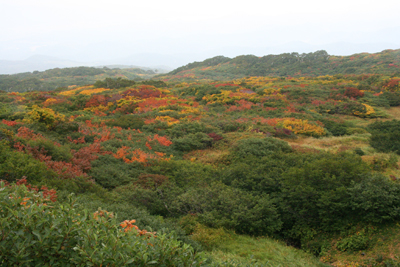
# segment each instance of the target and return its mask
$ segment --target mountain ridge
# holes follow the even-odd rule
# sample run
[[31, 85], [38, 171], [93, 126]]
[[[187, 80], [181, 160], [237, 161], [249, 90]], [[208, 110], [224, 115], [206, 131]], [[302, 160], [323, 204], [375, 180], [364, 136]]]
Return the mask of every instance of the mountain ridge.
[[388, 74], [399, 73], [400, 69], [400, 49], [393, 50], [389, 49], [376, 53], [360, 53], [347, 56], [337, 56], [328, 54], [325, 50], [319, 50], [315, 52], [307, 53], [285, 53], [277, 55], [267, 55], [262, 57], [258, 57], [253, 55], [243, 55], [232, 58], [222, 56], [218, 56], [199, 62], [193, 62], [172, 71], [165, 75], [157, 76], [165, 81], [174, 80], [191, 80], [200, 79], [223, 80], [246, 77], [247, 76], [315, 76], [341, 74]]

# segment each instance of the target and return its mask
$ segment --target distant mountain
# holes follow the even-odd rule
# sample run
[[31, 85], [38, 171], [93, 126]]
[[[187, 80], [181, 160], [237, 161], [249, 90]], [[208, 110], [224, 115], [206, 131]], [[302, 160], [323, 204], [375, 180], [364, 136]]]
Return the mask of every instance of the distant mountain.
[[[0, 60], [0, 74], [14, 74], [28, 72], [39, 71], [43, 71], [56, 68], [66, 68], [84, 66], [109, 67], [107, 68], [131, 68], [149, 70], [156, 70], [157, 68], [157, 73], [165, 73], [172, 70], [172, 68], [164, 65], [157, 65], [153, 67], [149, 66], [145, 67], [139, 66], [140, 64], [136, 65], [132, 65], [133, 60], [125, 59], [127, 60], [118, 60], [107, 62], [81, 62], [62, 59], [55, 57], [48, 56], [42, 55], [35, 55], [23, 60]], [[110, 62], [121, 62], [117, 64]], [[144, 61], [137, 60], [139, 63]], [[125, 61], [127, 64], [123, 65]]]
[[55, 68], [44, 71], [24, 72], [26, 73], [0, 75], [0, 90], [10, 92], [24, 92], [33, 90], [44, 91], [50, 91], [60, 87], [66, 87], [72, 85], [83, 85], [92, 84], [99, 80], [103, 80], [107, 78], [116, 78], [140, 81], [149, 79], [153, 77], [159, 72], [149, 69], [146, 70], [138, 68], [111, 68], [105, 67], [101, 68], [89, 67], [80, 66], [82, 67], [64, 68]]
[[329, 55], [326, 51], [320, 50], [312, 53], [287, 53], [276, 55], [267, 55], [262, 57], [258, 57], [253, 55], [244, 55], [233, 58], [222, 56], [215, 57], [199, 62], [194, 62], [178, 68], [165, 75], [157, 77], [164, 80], [194, 80], [201, 79], [226, 80], [251, 76], [313, 76], [343, 74], [395, 74], [400, 76], [400, 49], [397, 50], [385, 50], [379, 53], [370, 54], [368, 53], [363, 53], [346, 56], [337, 56]]

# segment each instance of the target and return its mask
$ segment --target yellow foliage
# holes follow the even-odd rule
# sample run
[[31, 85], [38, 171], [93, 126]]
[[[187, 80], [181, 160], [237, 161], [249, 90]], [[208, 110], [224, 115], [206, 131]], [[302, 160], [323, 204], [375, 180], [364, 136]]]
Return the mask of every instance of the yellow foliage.
[[300, 134], [316, 136], [321, 136], [326, 135], [326, 133], [323, 127], [313, 124], [309, 123], [308, 120], [295, 119], [289, 118], [285, 118], [287, 119], [283, 119], [277, 124], [289, 130], [290, 130], [296, 134]]
[[57, 123], [65, 121], [65, 117], [64, 115], [55, 113], [52, 109], [48, 108], [42, 108], [36, 105], [33, 105], [31, 111], [27, 113], [23, 121], [27, 123], [35, 123], [37, 122], [46, 124], [48, 128], [54, 127]]
[[365, 104], [361, 104], [364, 105], [366, 109], [365, 113], [359, 112], [360, 111], [355, 111], [353, 114], [356, 116], [363, 117], [367, 117], [375, 113], [375, 111], [372, 106]]
[[81, 91], [79, 94], [88, 95], [90, 95], [103, 92], [106, 91], [110, 90], [109, 89], [103, 88], [95, 88], [93, 89], [89, 89]]
[[179, 120], [176, 119], [169, 116], [158, 116], [154, 119], [162, 122], [165, 122], [169, 125], [167, 126], [171, 126], [171, 125], [179, 123]]
[[82, 86], [71, 90], [60, 92], [59, 95], [69, 96], [74, 95], [78, 92], [77, 91], [92, 87], [93, 86], [89, 85], [87, 86]]

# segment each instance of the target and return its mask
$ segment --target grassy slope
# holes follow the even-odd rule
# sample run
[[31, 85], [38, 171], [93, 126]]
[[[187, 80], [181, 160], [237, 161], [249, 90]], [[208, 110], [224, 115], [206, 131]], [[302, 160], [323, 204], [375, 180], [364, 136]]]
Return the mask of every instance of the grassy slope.
[[309, 254], [305, 253], [304, 251], [287, 246], [281, 242], [268, 238], [253, 238], [248, 236], [232, 234], [230, 238], [221, 243], [212, 251], [208, 254], [216, 261], [222, 264], [227, 262], [235, 266], [291, 266], [295, 267], [318, 266], [327, 266]]

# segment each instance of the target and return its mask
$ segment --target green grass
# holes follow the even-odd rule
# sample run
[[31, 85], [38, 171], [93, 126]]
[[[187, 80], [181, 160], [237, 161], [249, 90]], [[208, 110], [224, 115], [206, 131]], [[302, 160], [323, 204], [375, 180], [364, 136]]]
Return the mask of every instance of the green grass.
[[212, 251], [208, 252], [209, 256], [217, 263], [221, 266], [277, 266], [309, 267], [318, 266], [330, 266], [321, 262], [313, 256], [301, 250], [290, 247], [279, 241], [264, 237], [256, 238], [242, 235], [238, 235], [233, 233], [234, 234], [230, 234], [230, 238], [226, 239], [218, 244]]

